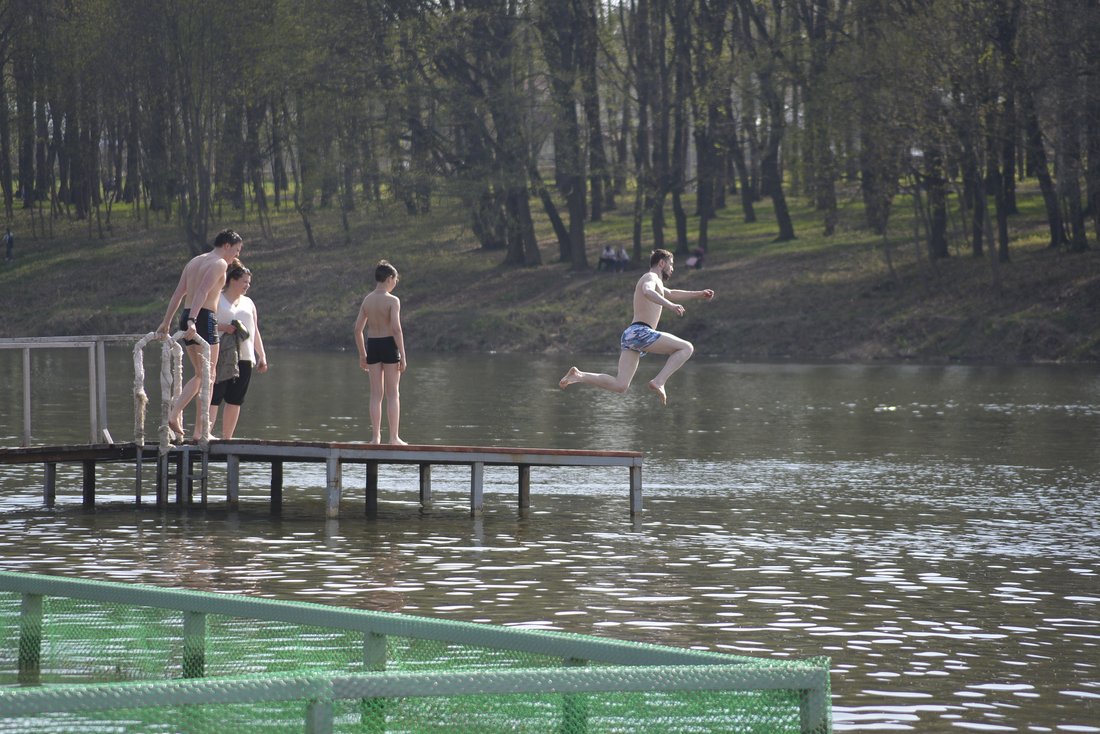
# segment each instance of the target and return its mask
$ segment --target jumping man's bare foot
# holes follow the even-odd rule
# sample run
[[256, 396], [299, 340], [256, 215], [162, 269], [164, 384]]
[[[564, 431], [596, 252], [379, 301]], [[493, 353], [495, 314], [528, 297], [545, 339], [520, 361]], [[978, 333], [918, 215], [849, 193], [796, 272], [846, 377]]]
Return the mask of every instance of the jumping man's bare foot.
[[390, 440], [390, 445], [408, 445], [406, 441], [398, 437]]
[[564, 390], [567, 386], [575, 383], [581, 381], [581, 377], [580, 372], [577, 367], [573, 366], [559, 382], [559, 387]]
[[667, 405], [667, 396], [663, 386], [658, 386], [652, 380], [648, 384], [649, 389], [657, 393], [662, 405]]
[[179, 416], [168, 419], [167, 424], [169, 431], [177, 437], [181, 439], [183, 438], [183, 430], [181, 425]]

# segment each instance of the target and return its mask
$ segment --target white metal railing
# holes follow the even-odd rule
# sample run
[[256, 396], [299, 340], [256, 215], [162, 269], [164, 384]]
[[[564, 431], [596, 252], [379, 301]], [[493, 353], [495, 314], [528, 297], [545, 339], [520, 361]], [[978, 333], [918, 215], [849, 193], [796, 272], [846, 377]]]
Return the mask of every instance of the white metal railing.
[[88, 350], [90, 444], [102, 442], [113, 443], [107, 424], [107, 414], [105, 344], [112, 342], [131, 342], [137, 335], [98, 335], [89, 336], [33, 337], [0, 339], [0, 349], [20, 349], [23, 353], [22, 365], [23, 377], [23, 425], [22, 446], [30, 446], [32, 429], [30, 353], [34, 349], [83, 348]]
[[[31, 354], [33, 350], [66, 348], [88, 349], [89, 419], [89, 444], [114, 443], [108, 424], [107, 397], [107, 374], [105, 346], [110, 343], [137, 343], [134, 349], [135, 375], [135, 444], [144, 443], [144, 423], [146, 398], [143, 385], [144, 377], [141, 350], [148, 342], [157, 339], [156, 331], [143, 336], [136, 334], [6, 338], [0, 339], [0, 350], [22, 350], [23, 424], [21, 446], [30, 446], [32, 439], [33, 418], [31, 397], [32, 391]], [[182, 370], [182, 349], [178, 343], [185, 333], [179, 330], [168, 339], [162, 339], [161, 389], [162, 403], [162, 418], [159, 436], [162, 447], [169, 444], [175, 438], [183, 439], [182, 435], [173, 436], [167, 429], [167, 418], [171, 408], [171, 401], [179, 394]], [[200, 340], [203, 351], [203, 378], [198, 399], [209, 402], [210, 346]], [[202, 435], [208, 440], [210, 429], [208, 412], [200, 411]]]

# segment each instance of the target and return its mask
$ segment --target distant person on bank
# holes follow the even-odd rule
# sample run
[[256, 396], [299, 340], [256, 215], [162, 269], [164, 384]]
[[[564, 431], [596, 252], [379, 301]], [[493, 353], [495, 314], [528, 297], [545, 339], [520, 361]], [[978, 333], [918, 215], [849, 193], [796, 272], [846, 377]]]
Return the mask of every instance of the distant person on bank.
[[[184, 268], [163, 320], [156, 331], [161, 338], [168, 338], [175, 313], [182, 303], [186, 306], [180, 318], [179, 329], [185, 331], [184, 341], [194, 374], [183, 387], [180, 395], [171, 407], [168, 420], [168, 428], [178, 436], [183, 437], [182, 411], [200, 390], [202, 367], [202, 351], [198, 338], [210, 345], [210, 385], [213, 385], [219, 348], [216, 315], [218, 300], [225, 282], [228, 263], [238, 257], [243, 247], [243, 238], [233, 230], [225, 229], [216, 236], [212, 250], [192, 258]], [[196, 421], [193, 438], [200, 439], [201, 418], [209, 409], [207, 405], [197, 404]]]
[[691, 291], [667, 289], [664, 284], [674, 273], [674, 255], [667, 250], [657, 249], [652, 253], [650, 270], [636, 282], [633, 300], [633, 322], [622, 333], [620, 341], [621, 350], [616, 377], [602, 373], [583, 372], [574, 365], [558, 383], [562, 390], [575, 383], [584, 383], [622, 394], [627, 390], [644, 354], [653, 353], [669, 355], [665, 365], [648, 384], [649, 389], [655, 392], [663, 405], [667, 403], [666, 383], [670, 376], [692, 356], [694, 348], [690, 342], [668, 333], [656, 330], [664, 308], [669, 308], [682, 317], [686, 309], [674, 300], [712, 300], [715, 292], [710, 289]]
[[6, 232], [3, 238], [5, 246], [5, 253], [6, 261], [12, 261], [14, 258], [14, 236], [11, 229], [7, 228]]
[[266, 354], [258, 324], [258, 313], [254, 302], [247, 296], [252, 280], [252, 272], [237, 259], [229, 265], [226, 275], [226, 285], [218, 301], [216, 316], [220, 340], [216, 379], [211, 396], [210, 423], [213, 428], [221, 403], [226, 402], [222, 413], [222, 439], [232, 439], [253, 371], [264, 373], [268, 368]]
[[616, 257], [614, 248], [609, 244], [602, 249], [598, 262], [597, 271], [612, 271], [616, 269], [617, 265]]
[[[369, 374], [370, 398], [369, 408], [372, 431], [371, 444], [381, 444], [381, 418], [383, 397], [386, 401], [390, 444], [406, 445], [400, 436], [400, 403], [399, 386], [401, 375], [407, 368], [407, 363], [400, 314], [400, 301], [392, 292], [400, 279], [396, 268], [387, 261], [382, 259], [375, 269], [375, 289], [363, 299], [354, 328], [354, 335], [359, 354], [360, 367]], [[368, 332], [364, 341], [364, 328]]]
[[630, 257], [624, 246], [620, 245], [615, 254], [615, 265], [618, 272], [624, 271], [629, 267]]

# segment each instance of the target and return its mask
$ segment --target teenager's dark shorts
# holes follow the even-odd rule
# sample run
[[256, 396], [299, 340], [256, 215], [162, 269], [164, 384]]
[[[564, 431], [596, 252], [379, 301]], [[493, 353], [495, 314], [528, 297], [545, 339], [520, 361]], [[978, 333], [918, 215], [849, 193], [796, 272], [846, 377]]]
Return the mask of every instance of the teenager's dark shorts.
[[252, 361], [240, 361], [238, 365], [240, 373], [239, 377], [215, 383], [213, 387], [211, 398], [211, 405], [220, 405], [223, 400], [228, 404], [239, 406], [243, 404], [248, 388], [253, 368]]
[[[209, 309], [201, 308], [195, 320], [197, 324], [195, 326], [198, 336], [205, 340], [208, 344], [213, 345], [219, 342], [215, 313]], [[180, 320], [180, 330], [187, 331], [187, 321], [191, 318], [190, 314], [190, 310], [185, 308]], [[194, 340], [185, 340], [185, 344], [189, 346], [199, 344]]]
[[397, 348], [396, 341], [393, 336], [384, 337], [368, 338], [366, 343], [367, 359], [367, 364], [375, 364], [380, 362], [384, 364], [395, 364], [400, 362], [400, 354]]

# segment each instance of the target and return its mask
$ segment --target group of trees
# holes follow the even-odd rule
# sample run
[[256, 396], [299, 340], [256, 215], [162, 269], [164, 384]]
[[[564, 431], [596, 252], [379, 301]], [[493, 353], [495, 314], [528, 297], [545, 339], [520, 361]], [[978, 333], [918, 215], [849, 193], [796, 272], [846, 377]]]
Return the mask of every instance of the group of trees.
[[[1082, 250], [1100, 230], [1100, 0], [476, 0], [0, 0], [0, 182], [8, 219], [18, 206], [46, 216], [91, 217], [114, 201], [133, 202], [136, 212], [180, 220], [193, 250], [201, 249], [217, 207], [250, 208], [263, 220], [272, 207], [292, 206], [300, 215], [312, 246], [311, 217], [322, 206], [347, 214], [375, 203], [396, 203], [417, 215], [444, 196], [463, 202], [482, 247], [502, 250], [506, 264], [539, 265], [531, 207], [542, 207], [557, 235], [561, 259], [586, 269], [585, 226], [617, 206], [633, 206], [635, 257], [640, 256], [648, 222], [648, 246], [707, 247], [707, 221], [732, 204], [751, 222], [761, 196], [772, 199], [778, 239], [795, 237], [786, 192], [809, 196], [831, 235], [844, 197], [862, 197], [866, 226], [882, 233], [900, 196], [916, 205], [921, 238], [934, 258], [948, 255], [948, 200], [957, 195], [972, 250], [1007, 257], [1016, 182], [1034, 177], [1044, 198], [1052, 246]], [[688, 242], [688, 216], [698, 217], [695, 242]], [[684, 207], [687, 192], [695, 192], [693, 212]]]

